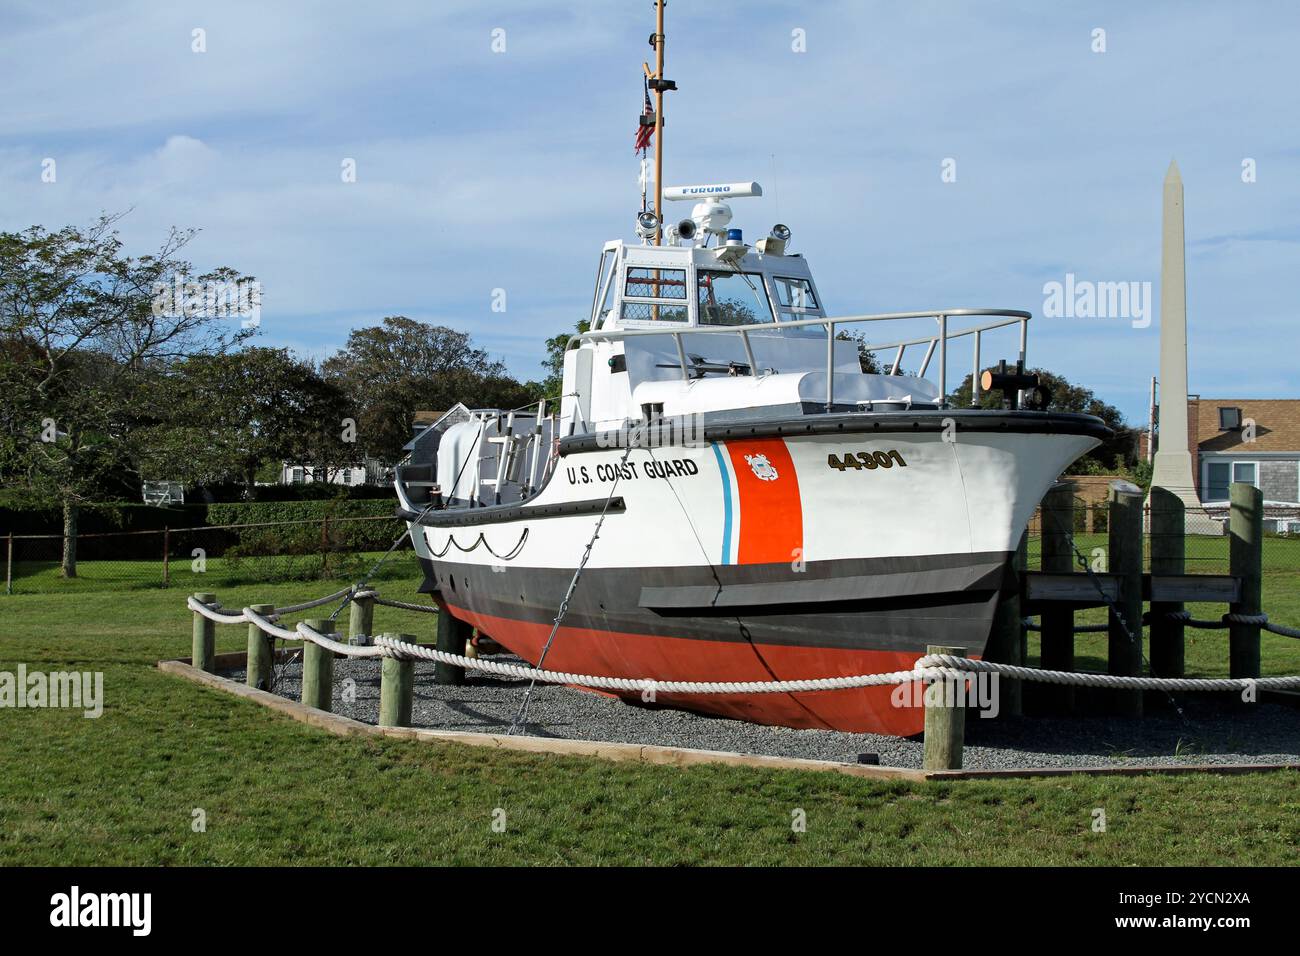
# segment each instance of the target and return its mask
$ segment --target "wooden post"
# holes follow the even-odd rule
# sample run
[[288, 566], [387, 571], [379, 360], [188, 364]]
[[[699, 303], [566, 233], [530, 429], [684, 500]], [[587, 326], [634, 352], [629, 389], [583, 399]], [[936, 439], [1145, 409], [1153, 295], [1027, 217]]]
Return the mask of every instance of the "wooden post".
[[[1009, 559], [1002, 588], [998, 596], [991, 632], [986, 651], [986, 659], [1002, 663], [1020, 666], [1024, 663], [1022, 636], [1023, 632], [1021, 594], [1020, 553], [1019, 548]], [[999, 684], [1000, 703], [998, 717], [1012, 717], [1021, 715], [1021, 681], [1000, 679]]]
[[[1075, 569], [1072, 542], [1075, 504], [1072, 485], [1058, 482], [1044, 497], [1041, 509], [1042, 513], [1041, 568], [1044, 573], [1070, 573]], [[1074, 611], [1071, 607], [1055, 602], [1046, 605], [1041, 613], [1040, 664], [1041, 669], [1069, 672], [1075, 671]], [[1043, 684], [1035, 689], [1047, 712], [1059, 715], [1072, 713], [1075, 706], [1075, 688], [1071, 686]]]
[[[1152, 576], [1185, 574], [1185, 504], [1178, 495], [1164, 488], [1152, 487], [1150, 495], [1150, 568]], [[1182, 678], [1185, 672], [1185, 630], [1182, 621], [1167, 620], [1166, 615], [1185, 610], [1182, 602], [1152, 602], [1150, 606], [1151, 615], [1150, 636], [1150, 666], [1153, 676], [1165, 678]]]
[[321, 573], [322, 577], [327, 577], [329, 569], [328, 517], [328, 515], [322, 518], [320, 547], [322, 560], [322, 568]]
[[6, 595], [12, 595], [13, 550], [13, 533], [9, 532], [7, 536], [6, 563]]
[[[1028, 529], [1021, 536], [1016, 558], [1018, 570], [1021, 574], [1020, 586], [1021, 590], [1021, 608], [1023, 616], [1026, 578], [1024, 574], [1028, 569]], [[1024, 626], [1022, 617], [1019, 640], [1020, 644], [1019, 658], [1022, 664], [1028, 661], [1029, 656], [1028, 639], [1028, 628]], [[1020, 692], [1020, 704], [1023, 713], [1023, 686]], [[1041, 517], [1040, 519], [1040, 536], [1041, 534]]]
[[[1230, 613], [1252, 615], [1261, 614], [1263, 523], [1263, 495], [1261, 490], [1248, 484], [1237, 482], [1230, 485], [1230, 573], [1240, 579], [1240, 599], [1230, 604]], [[1230, 676], [1234, 678], [1258, 678], [1260, 674], [1260, 625], [1231, 623], [1230, 628]]]
[[[437, 616], [435, 648], [443, 652], [465, 656], [467, 644], [472, 631], [471, 625], [458, 620], [444, 609]], [[465, 680], [465, 668], [438, 662], [435, 664], [434, 683], [440, 685], [462, 685]]]
[[[381, 664], [381, 683], [379, 727], [409, 727], [411, 723], [414, 685], [414, 661], [384, 657]], [[407, 634], [386, 634], [383, 636], [409, 643], [417, 643], [417, 637]]]
[[[196, 611], [193, 614], [193, 629], [191, 662], [192, 666], [208, 672], [215, 672], [215, 623]], [[217, 598], [215, 594], [207, 593], [194, 593], [193, 598], [202, 604], [211, 604], [216, 602]]]
[[[964, 743], [965, 705], [964, 682], [943, 677], [925, 687], [924, 739], [923, 744], [923, 770], [944, 770], [961, 769]], [[926, 655], [966, 656], [966, 648], [934, 645], [928, 645]]]
[[[322, 710], [330, 711], [332, 707], [333, 664], [334, 656], [332, 652], [311, 641], [305, 641], [303, 653], [302, 693], [301, 698], [303, 704]], [[309, 619], [305, 623], [320, 634], [336, 639], [334, 622], [327, 619]]]
[[364, 642], [360, 639], [365, 637], [364, 643], [371, 644], [373, 636], [372, 632], [373, 626], [374, 601], [371, 596], [355, 597], [351, 602], [349, 616], [349, 643], [358, 644]]
[[168, 526], [164, 526], [163, 532], [162, 575], [164, 588], [169, 587], [169, 562], [170, 540], [169, 530]]
[[[1108, 516], [1109, 572], [1119, 577], [1119, 595], [1116, 605], [1122, 614], [1132, 640], [1113, 611], [1109, 615], [1108, 644], [1108, 673], [1120, 676], [1140, 676], [1142, 667], [1142, 583], [1143, 561], [1142, 538], [1142, 495], [1131, 483], [1115, 481], [1111, 485], [1108, 497]], [[1138, 690], [1117, 690], [1111, 696], [1115, 712], [1121, 716], [1140, 717], [1143, 711], [1143, 693]]]
[[[274, 639], [256, 624], [250, 623], [248, 627], [248, 635], [246, 673], [246, 686], [270, 691], [274, 662]], [[275, 605], [259, 604], [250, 606], [251, 610], [265, 617], [275, 612]]]

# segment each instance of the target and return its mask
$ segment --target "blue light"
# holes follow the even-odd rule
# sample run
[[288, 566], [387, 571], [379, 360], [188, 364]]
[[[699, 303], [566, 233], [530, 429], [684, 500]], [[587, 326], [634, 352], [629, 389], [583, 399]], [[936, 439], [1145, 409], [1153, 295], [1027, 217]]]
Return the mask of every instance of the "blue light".
[[738, 242], [742, 242], [742, 230], [737, 228], [727, 230], [727, 242], [729, 243], [733, 241]]

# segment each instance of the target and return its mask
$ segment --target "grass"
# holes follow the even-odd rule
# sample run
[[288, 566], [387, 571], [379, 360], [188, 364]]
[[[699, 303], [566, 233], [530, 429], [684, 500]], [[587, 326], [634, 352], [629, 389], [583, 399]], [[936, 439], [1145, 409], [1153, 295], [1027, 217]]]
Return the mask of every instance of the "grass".
[[[0, 668], [103, 670], [106, 710], [97, 721], [66, 710], [0, 710], [0, 865], [508, 864], [1192, 865], [1296, 863], [1300, 830], [1300, 774], [1285, 772], [1241, 776], [1121, 777], [916, 784], [871, 781], [825, 774], [718, 767], [670, 768], [397, 741], [333, 737], [252, 704], [157, 672], [155, 660], [188, 655], [190, 621], [181, 590], [9, 596], [0, 600]], [[228, 607], [259, 601], [283, 603], [330, 588], [299, 583], [215, 589]], [[377, 607], [376, 629], [430, 632], [430, 620]], [[218, 627], [219, 651], [244, 648], [243, 627]], [[386, 596], [411, 598], [414, 582], [386, 582]], [[1091, 831], [1094, 807], [1106, 810], [1107, 832]], [[806, 812], [807, 832], [792, 832], [792, 813]], [[206, 832], [191, 828], [195, 809], [206, 813]], [[491, 829], [497, 808], [505, 810], [506, 832]]]
[[[1187, 535], [1185, 539], [1185, 554], [1186, 574], [1229, 574], [1229, 536]], [[1283, 536], [1266, 533], [1263, 537], [1263, 566], [1280, 574], [1300, 574], [1300, 536]], [[1104, 533], [1080, 533], [1073, 535], [1074, 545], [1091, 561], [1097, 548], [1104, 553], [1108, 546], [1108, 535]], [[1027, 538], [1027, 559], [1030, 569], [1040, 568], [1042, 536], [1032, 535]], [[1150, 537], [1144, 536], [1145, 567], [1149, 570]]]
[[[14, 562], [12, 588], [14, 594], [53, 594], [113, 590], [162, 589], [163, 567], [161, 560], [127, 559], [101, 560], [78, 560], [76, 578], [62, 577], [59, 560]], [[302, 581], [298, 588], [312, 588], [322, 578], [323, 562], [320, 554], [207, 558], [202, 571], [195, 571], [189, 559], [172, 559], [168, 569], [169, 587], [182, 593], [208, 591], [217, 588], [267, 582]], [[339, 581], [356, 580], [380, 558], [382, 552], [332, 553], [326, 578]], [[413, 552], [408, 549], [393, 554], [375, 580], [380, 581], [418, 576], [418, 565]]]
[[[1300, 627], [1300, 539], [1266, 537], [1264, 543], [1264, 571], [1262, 579], [1262, 607], [1273, 622], [1292, 627]], [[1202, 630], [1187, 628], [1185, 632], [1185, 663], [1187, 675], [1214, 678], [1228, 676], [1227, 630]], [[1265, 632], [1261, 636], [1261, 676], [1300, 675], [1300, 641]], [[1218, 538], [1188, 538], [1187, 574], [1227, 574], [1227, 541], [1222, 542], [1222, 567], [1218, 566], [1219, 559], [1207, 543], [1221, 544]], [[1108, 639], [1105, 633], [1076, 634], [1076, 666], [1082, 670], [1105, 671]], [[1198, 620], [1219, 620], [1229, 609], [1226, 604], [1194, 603], [1185, 606]], [[1077, 611], [1075, 618], [1077, 625], [1106, 624], [1108, 613], [1103, 607]], [[1079, 536], [1079, 548], [1090, 557], [1092, 547], [1105, 547], [1104, 536]], [[1037, 632], [1029, 632], [1030, 664], [1038, 664], [1039, 638]], [[1193, 560], [1199, 554], [1202, 560]]]

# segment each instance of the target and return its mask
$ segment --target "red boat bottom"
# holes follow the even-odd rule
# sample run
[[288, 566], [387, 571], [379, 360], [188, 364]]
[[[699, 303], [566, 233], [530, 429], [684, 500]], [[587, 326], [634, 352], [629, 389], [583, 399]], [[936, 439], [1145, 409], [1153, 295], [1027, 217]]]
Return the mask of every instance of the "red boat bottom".
[[[561, 627], [547, 655], [544, 669], [603, 676], [685, 681], [709, 680], [723, 682], [811, 679], [910, 670], [918, 657], [915, 653], [821, 648], [709, 641], [569, 627]], [[916, 687], [883, 686], [819, 692], [709, 695], [658, 694], [658, 704], [770, 725], [911, 736], [923, 731], [924, 713]], [[550, 631], [550, 625], [486, 615], [449, 605], [447, 609], [528, 661], [536, 663]], [[638, 692], [617, 695], [638, 702]]]

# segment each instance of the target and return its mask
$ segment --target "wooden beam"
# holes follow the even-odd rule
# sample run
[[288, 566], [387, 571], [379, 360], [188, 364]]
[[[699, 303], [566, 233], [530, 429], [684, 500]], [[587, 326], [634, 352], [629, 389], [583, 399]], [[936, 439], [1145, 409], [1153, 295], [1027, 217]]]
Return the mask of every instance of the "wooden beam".
[[1088, 574], [1078, 573], [1064, 574], [1032, 571], [1026, 573], [1027, 583], [1027, 601], [1062, 601], [1074, 603], [1082, 607], [1101, 606], [1105, 603], [1099, 595], [1097, 584], [1101, 586], [1102, 591], [1111, 601], [1119, 597], [1119, 582], [1116, 575], [1099, 573], [1094, 575], [1097, 580], [1096, 585]]
[[[1071, 576], [1074, 563], [1072, 543], [1075, 503], [1072, 485], [1060, 483], [1048, 491], [1041, 504], [1041, 566], [1044, 573]], [[1070, 603], [1060, 602], [1044, 608], [1041, 613], [1040, 665], [1043, 669], [1070, 672], [1075, 671], [1074, 610]], [[1045, 709], [1052, 714], [1065, 715], [1074, 712], [1075, 688], [1067, 685], [1044, 685], [1036, 689]], [[1096, 587], [1083, 576], [1090, 591], [1089, 599], [1097, 600]]]
[[[1143, 575], [1143, 597], [1148, 600], [1217, 603], [1228, 603], [1237, 600], [1240, 590], [1240, 579], [1231, 575], [1185, 574], [1181, 575], [1163, 574], [1153, 575]], [[1028, 571], [1026, 575], [1026, 600], [1031, 603], [1068, 602], [1077, 608], [1105, 606], [1094, 583], [1084, 573], [1062, 574]], [[1118, 598], [1118, 583], [1115, 574], [1095, 574], [1107, 596], [1113, 601]]]
[[[1230, 613], [1256, 616], [1261, 613], [1263, 520], [1263, 495], [1261, 490], [1249, 484], [1235, 482], [1230, 485], [1230, 570], [1241, 580], [1241, 592], [1237, 600], [1230, 604]], [[1260, 642], [1260, 625], [1233, 623], [1230, 627], [1230, 676], [1234, 678], [1259, 678], [1261, 671]]]
[[[311, 641], [304, 641], [301, 692], [302, 703], [309, 707], [325, 711], [331, 710], [334, 653]], [[337, 640], [334, 622], [327, 619], [311, 619], [304, 622], [319, 634]]]
[[[924, 692], [925, 710], [924, 717], [923, 770], [961, 770], [963, 758], [966, 694], [964, 680], [944, 677], [929, 683]], [[966, 648], [960, 647], [928, 645], [926, 655], [966, 656]]]
[[1144, 597], [1155, 602], [1189, 602], [1230, 603], [1238, 599], [1241, 589], [1241, 582], [1237, 577], [1230, 575], [1174, 574], [1152, 574], [1144, 576]]
[[[256, 624], [250, 623], [248, 627], [248, 636], [246, 666], [246, 682], [247, 686], [270, 691], [273, 671], [273, 637], [265, 632]], [[250, 609], [260, 615], [265, 617], [275, 613], [275, 606], [268, 604], [252, 605]]]
[[[1111, 675], [1132, 677], [1141, 675], [1143, 662], [1142, 590], [1143, 546], [1142, 525], [1143, 497], [1135, 486], [1113, 483], [1108, 496], [1108, 567], [1120, 583], [1120, 595], [1109, 615], [1107, 671]], [[1141, 717], [1143, 713], [1143, 691], [1120, 689], [1111, 694], [1116, 714], [1127, 717]], [[1123, 615], [1122, 622], [1116, 612]]]
[[[207, 672], [213, 672], [215, 668], [215, 622], [203, 616], [197, 610], [193, 615], [192, 650], [191, 658], [195, 667]], [[194, 593], [193, 598], [204, 605], [215, 603], [217, 599], [216, 595], [211, 593]]]

